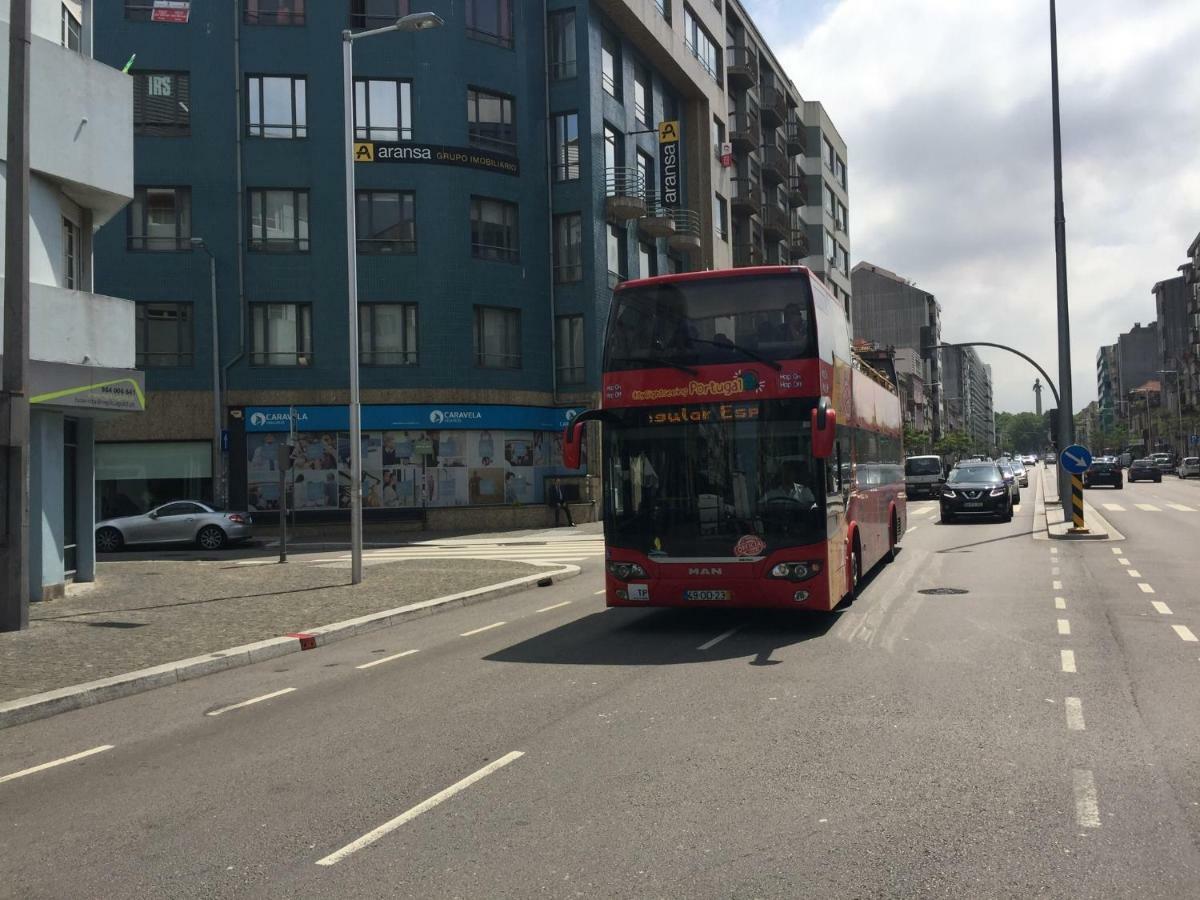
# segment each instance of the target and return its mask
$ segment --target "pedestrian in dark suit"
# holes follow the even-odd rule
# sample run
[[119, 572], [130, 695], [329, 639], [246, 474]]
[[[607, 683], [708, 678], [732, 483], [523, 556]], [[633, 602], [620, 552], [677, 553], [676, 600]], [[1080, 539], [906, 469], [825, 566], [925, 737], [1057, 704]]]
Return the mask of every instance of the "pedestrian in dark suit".
[[560, 525], [560, 510], [565, 511], [568, 527], [575, 527], [570, 509], [560, 479], [555, 478], [552, 485], [550, 494], [551, 500], [555, 513], [555, 523], [556, 527]]

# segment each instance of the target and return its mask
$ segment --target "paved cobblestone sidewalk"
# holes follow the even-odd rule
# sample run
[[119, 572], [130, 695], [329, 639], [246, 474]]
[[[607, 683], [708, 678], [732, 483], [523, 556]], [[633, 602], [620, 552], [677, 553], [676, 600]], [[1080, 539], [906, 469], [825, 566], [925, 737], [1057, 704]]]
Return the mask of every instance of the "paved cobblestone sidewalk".
[[64, 600], [33, 604], [29, 630], [0, 634], [0, 702], [261, 640], [516, 578], [539, 571], [538, 567], [501, 560], [412, 560], [371, 566], [362, 585], [349, 586], [346, 570], [315, 565], [301, 556], [286, 565], [239, 565], [233, 557], [217, 561], [148, 559], [101, 563], [96, 587], [81, 586]]

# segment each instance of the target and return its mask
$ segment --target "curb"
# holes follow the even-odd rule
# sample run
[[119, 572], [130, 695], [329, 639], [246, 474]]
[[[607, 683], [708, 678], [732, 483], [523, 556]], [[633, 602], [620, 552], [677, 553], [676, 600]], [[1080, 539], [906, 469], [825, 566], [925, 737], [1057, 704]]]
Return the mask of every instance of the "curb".
[[0, 729], [6, 728], [227, 670], [314, 648], [445, 610], [472, 605], [518, 592], [550, 579], [550, 583], [575, 577], [582, 571], [578, 565], [561, 565], [555, 569], [366, 615], [284, 636], [267, 639], [211, 653], [0, 703]]
[[1063, 531], [1056, 532], [1054, 528], [1065, 528], [1066, 523], [1050, 524], [1046, 511], [1046, 486], [1044, 479], [1040, 482], [1035, 517], [1036, 523], [1039, 519], [1045, 531], [1045, 537], [1051, 540], [1074, 541], [1105, 541], [1124, 540], [1125, 536], [1114, 528], [1091, 504], [1084, 500], [1085, 520], [1091, 530], [1089, 534], [1070, 534]]

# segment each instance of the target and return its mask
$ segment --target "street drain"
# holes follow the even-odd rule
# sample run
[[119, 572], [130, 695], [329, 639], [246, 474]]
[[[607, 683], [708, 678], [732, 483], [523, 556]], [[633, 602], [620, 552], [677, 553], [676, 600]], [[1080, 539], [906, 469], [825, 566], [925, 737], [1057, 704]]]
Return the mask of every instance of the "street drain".
[[925, 595], [960, 595], [967, 594], [969, 590], [957, 588], [943, 587], [920, 589], [918, 593]]

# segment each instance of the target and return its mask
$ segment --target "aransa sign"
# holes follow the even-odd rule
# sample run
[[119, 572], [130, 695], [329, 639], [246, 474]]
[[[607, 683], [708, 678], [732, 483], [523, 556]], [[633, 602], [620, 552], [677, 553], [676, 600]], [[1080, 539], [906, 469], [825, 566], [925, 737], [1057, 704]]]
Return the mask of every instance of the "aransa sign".
[[680, 164], [679, 155], [680, 133], [678, 120], [667, 120], [658, 123], [659, 147], [659, 182], [661, 189], [661, 206], [673, 208], [680, 206]]

